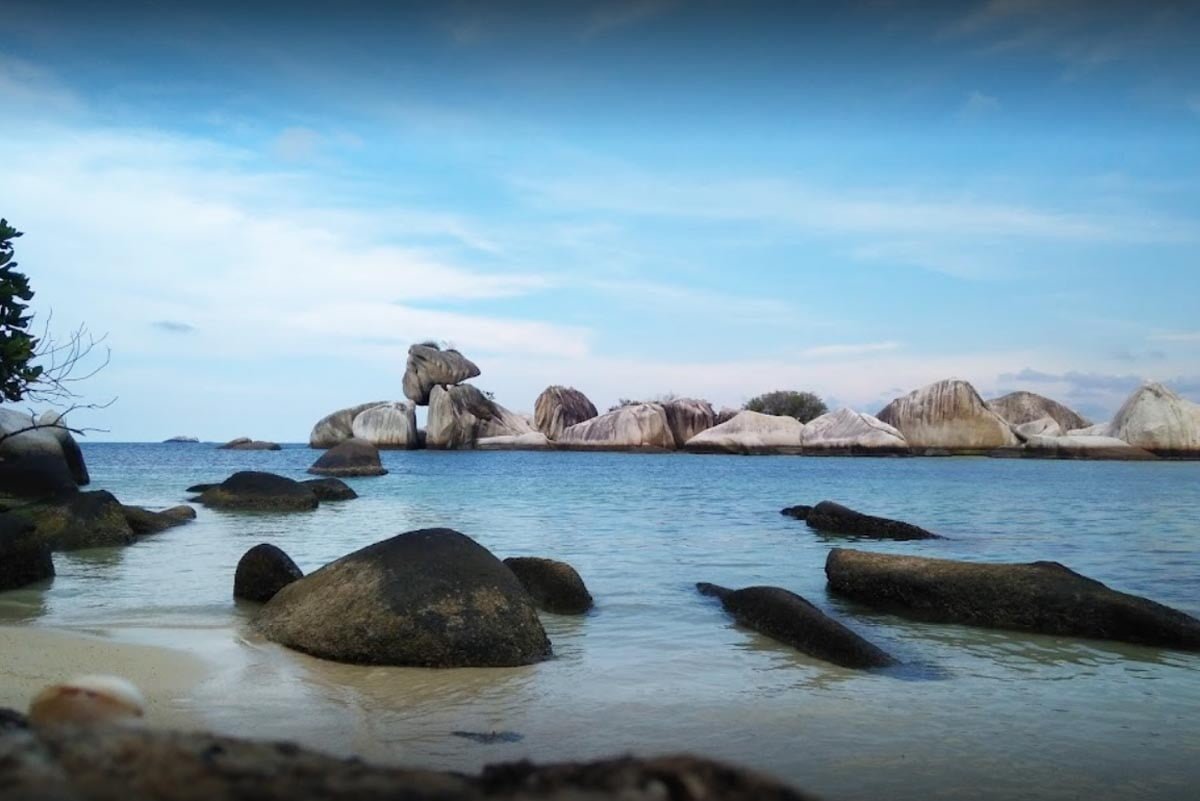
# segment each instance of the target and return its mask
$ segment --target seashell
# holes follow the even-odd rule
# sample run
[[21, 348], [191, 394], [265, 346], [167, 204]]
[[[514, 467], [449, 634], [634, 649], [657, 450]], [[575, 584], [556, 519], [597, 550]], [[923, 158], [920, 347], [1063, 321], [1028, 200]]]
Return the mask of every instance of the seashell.
[[88, 675], [74, 678], [68, 681], [46, 687], [34, 697], [29, 709], [29, 721], [34, 727], [65, 724], [84, 725], [108, 724], [126, 722], [143, 717], [145, 699], [136, 686], [121, 677], [102, 675]]

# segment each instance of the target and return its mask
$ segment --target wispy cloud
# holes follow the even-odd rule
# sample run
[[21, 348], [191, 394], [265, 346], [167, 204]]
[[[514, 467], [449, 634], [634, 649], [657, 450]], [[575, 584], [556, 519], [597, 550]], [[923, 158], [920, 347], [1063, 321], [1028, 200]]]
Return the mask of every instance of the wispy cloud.
[[608, 34], [621, 29], [633, 26], [665, 14], [680, 4], [679, 0], [625, 0], [621, 2], [609, 2], [600, 4], [589, 14], [583, 30], [584, 37], [589, 38]]
[[180, 321], [168, 320], [159, 320], [150, 324], [154, 327], [167, 332], [181, 334], [196, 331], [195, 326]]
[[999, 111], [1001, 107], [1000, 101], [995, 97], [973, 89], [968, 95], [959, 110], [959, 115], [963, 118], [969, 120], [977, 120], [991, 115]]

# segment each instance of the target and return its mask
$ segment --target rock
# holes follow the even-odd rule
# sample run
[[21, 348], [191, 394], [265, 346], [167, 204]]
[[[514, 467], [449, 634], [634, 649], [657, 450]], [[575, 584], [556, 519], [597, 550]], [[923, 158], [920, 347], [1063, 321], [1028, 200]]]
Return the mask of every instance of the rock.
[[1035, 420], [1014, 426], [1013, 430], [1019, 438], [1025, 441], [1032, 437], [1058, 437], [1063, 435], [1063, 430], [1057, 421], [1050, 417], [1043, 417]]
[[881, 539], [903, 540], [942, 539], [937, 535], [917, 526], [905, 522], [879, 517], [869, 516], [830, 501], [821, 501], [805, 515], [806, 524], [811, 528], [830, 533], [863, 536]]
[[1027, 437], [1021, 455], [1036, 458], [1075, 459], [1091, 459], [1137, 461], [1153, 460], [1158, 458], [1153, 453], [1130, 445], [1122, 440], [1105, 436], [1033, 436]]
[[245, 437], [240, 437], [219, 446], [219, 449], [240, 450], [269, 450], [273, 451], [282, 449], [280, 445], [274, 442], [258, 441]]
[[27, 718], [22, 714], [14, 710], [8, 708], [0, 707], [0, 734], [10, 730], [25, 729], [29, 729], [29, 723]]
[[64, 551], [132, 544], [136, 537], [125, 516], [124, 508], [112, 494], [106, 491], [99, 491], [79, 492], [59, 502], [26, 507], [21, 511], [36, 524], [38, 537], [54, 551]]
[[359, 413], [352, 421], [351, 430], [353, 437], [369, 442], [379, 448], [402, 449], [415, 449], [418, 444], [415, 405], [397, 402], [374, 406]]
[[451, 387], [435, 386], [430, 394], [425, 446], [430, 449], [461, 449], [475, 447], [476, 441], [481, 438], [516, 437], [535, 432], [524, 418], [506, 409], [488, 398], [476, 387], [465, 384]]
[[806, 505], [797, 505], [782, 509], [780, 513], [786, 516], [792, 517], [799, 520], [806, 520], [808, 516], [812, 511], [813, 507]]
[[46, 426], [45, 430], [54, 436], [61, 448], [68, 468], [76, 485], [83, 486], [90, 484], [90, 478], [81, 449], [63, 420], [62, 415], [53, 411], [47, 411], [38, 420], [39, 425]]
[[578, 572], [570, 565], [564, 562], [536, 557], [509, 557], [503, 562], [517, 577], [539, 608], [555, 614], [583, 614], [592, 608], [593, 600]]
[[184, 522], [195, 519], [197, 515], [196, 511], [193, 507], [186, 505], [180, 505], [163, 510], [159, 514]]
[[557, 440], [565, 429], [598, 416], [598, 411], [592, 402], [580, 391], [573, 388], [554, 385], [549, 387], [540, 394], [535, 402], [534, 419], [534, 427], [551, 440]]
[[73, 493], [78, 487], [59, 439], [55, 434], [44, 428], [33, 428], [37, 423], [31, 415], [0, 407], [0, 493], [24, 497], [54, 496]]
[[532, 432], [526, 434], [511, 436], [486, 437], [476, 440], [475, 447], [480, 450], [546, 450], [551, 449], [555, 446], [542, 432]]
[[1127, 399], [1111, 422], [1094, 430], [1095, 434], [1117, 438], [1135, 447], [1143, 449], [1163, 458], [1200, 459], [1200, 404], [1185, 399], [1161, 384], [1148, 383], [1137, 390]]
[[300, 483], [311, 488], [319, 501], [343, 501], [357, 498], [358, 494], [342, 480], [332, 477], [304, 480]]
[[199, 443], [199, 439], [197, 437], [184, 435], [179, 435], [163, 440], [164, 444], [169, 443], [191, 444], [195, 443]]
[[675, 398], [662, 404], [677, 447], [682, 449], [688, 440], [701, 432], [711, 428], [715, 425], [715, 413], [709, 401], [686, 398]]
[[199, 501], [209, 507], [234, 510], [287, 511], [316, 509], [319, 501], [312, 489], [289, 478], [269, 473], [254, 471], [242, 471], [233, 475], [220, 484], [205, 491], [199, 496]]
[[701, 593], [719, 598], [724, 608], [741, 624], [792, 647], [812, 657], [844, 667], [859, 669], [889, 666], [896, 661], [889, 655], [823, 612], [801, 596], [778, 587], [758, 586], [734, 590], [706, 583], [697, 583], [697, 588]]
[[403, 379], [403, 389], [405, 396], [419, 405], [426, 405], [430, 403], [430, 394], [434, 387], [440, 385], [456, 385], [466, 380], [481, 375], [478, 367], [455, 350], [442, 350], [432, 345], [414, 345], [409, 348], [406, 370]]
[[287, 586], [264, 607], [255, 624], [269, 640], [318, 657], [347, 663], [444, 667], [527, 665], [550, 657], [551, 649], [532, 600], [513, 573], [486, 549], [459, 532], [447, 529], [425, 529], [401, 534], [352, 553]]
[[340, 759], [284, 742], [255, 741], [194, 731], [184, 732], [115, 725], [28, 728], [20, 715], [6, 711], [0, 718], [13, 723], [0, 725], [0, 782], [6, 801], [198, 801], [288, 801], [308, 799], [331, 801], [619, 801], [716, 801], [804, 801], [808, 797], [777, 782], [745, 770], [691, 756], [623, 757], [587, 763], [536, 765], [528, 761], [484, 766], [481, 776], [373, 765], [356, 758]]
[[757, 454], [801, 454], [804, 425], [793, 417], [769, 415], [751, 411], [741, 411], [731, 420], [704, 431], [687, 441], [685, 449], [692, 452], [703, 453]]
[[310, 434], [309, 444], [311, 448], [324, 449], [330, 448], [354, 436], [352, 428], [354, 419], [362, 412], [375, 407], [385, 405], [387, 401], [376, 401], [336, 411], [323, 418], [315, 424]]
[[189, 487], [184, 491], [191, 493], [202, 493], [219, 485], [219, 483], [200, 483]]
[[1091, 423], [1074, 411], [1058, 402], [1032, 392], [1018, 391], [987, 401], [987, 405], [1015, 428], [1045, 418], [1053, 420], [1062, 432], [1088, 427]]
[[[151, 511], [140, 507], [122, 505], [122, 511], [126, 520], [134, 534], [140, 536], [154, 534], [187, 522], [195, 516], [194, 510], [187, 506], [173, 508], [174, 513], [158, 512]], [[183, 517], [179, 510], [186, 509], [191, 513], [192, 518]]]
[[360, 439], [352, 438], [337, 445], [323, 453], [308, 470], [310, 474], [330, 476], [351, 477], [378, 476], [387, 474], [387, 470], [382, 467], [378, 449], [370, 443]]
[[1018, 447], [1020, 442], [1007, 422], [988, 407], [973, 387], [965, 381], [951, 379], [932, 384], [893, 401], [878, 414], [878, 419], [898, 429], [913, 452], [931, 455], [950, 454], [984, 454], [999, 449]]
[[648, 451], [674, 450], [676, 446], [664, 408], [658, 403], [644, 403], [621, 407], [602, 415], [566, 428], [558, 439], [558, 444], [564, 448], [584, 450], [615, 450]]
[[1023, 564], [988, 564], [874, 553], [839, 548], [831, 550], [825, 565], [830, 591], [869, 605], [926, 620], [1099, 639], [1115, 640], [1183, 650], [1200, 650], [1200, 621], [1179, 611], [1136, 596], [1118, 592], [1052, 561]]
[[36, 527], [32, 521], [16, 513], [0, 513], [0, 592], [19, 588], [54, 576], [55, 572], [50, 550], [46, 542], [36, 534]]
[[742, 410], [740, 409], [726, 406], [721, 408], [716, 414], [714, 420], [714, 425], [719, 425], [731, 420], [739, 414]]
[[820, 416], [805, 424], [802, 434], [803, 452], [807, 455], [908, 455], [909, 449], [902, 434], [895, 428], [869, 415], [844, 408]]
[[267, 602], [286, 586], [303, 577], [303, 572], [285, 552], [272, 544], [262, 543], [248, 550], [238, 562], [235, 573], [233, 594], [235, 598], [262, 603]]

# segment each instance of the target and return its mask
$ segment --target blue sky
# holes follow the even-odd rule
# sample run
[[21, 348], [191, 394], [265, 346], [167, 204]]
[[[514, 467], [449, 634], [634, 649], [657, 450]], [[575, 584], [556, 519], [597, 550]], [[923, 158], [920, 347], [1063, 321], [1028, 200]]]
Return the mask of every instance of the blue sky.
[[314, 420], [336, 407], [399, 396], [407, 344], [429, 338], [455, 343], [483, 368], [477, 383], [514, 410], [527, 410], [548, 383], [575, 384], [599, 404], [675, 391], [733, 405], [773, 388], [815, 389], [832, 403], [874, 412], [893, 396], [945, 376], [968, 378], [986, 395], [1021, 388], [1048, 393], [1102, 420], [1142, 378], [1162, 379], [1200, 399], [1200, 15], [1195, 4], [1050, 2], [763, 4], [640, 0], [591, 4], [147, 4], [6, 3], [0, 51], [0, 102], [5, 110], [3, 215], [25, 233], [16, 252], [36, 291], [35, 307], [62, 331], [79, 320], [108, 337], [112, 363], [82, 387], [89, 400], [119, 399], [78, 422], [109, 430], [93, 437], [136, 441], [182, 434], [303, 441]]

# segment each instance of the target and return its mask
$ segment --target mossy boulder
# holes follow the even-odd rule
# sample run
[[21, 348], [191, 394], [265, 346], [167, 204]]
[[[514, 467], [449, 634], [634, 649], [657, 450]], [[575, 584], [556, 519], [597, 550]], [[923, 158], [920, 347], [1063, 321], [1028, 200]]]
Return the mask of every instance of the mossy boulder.
[[254, 471], [243, 471], [234, 474], [223, 482], [204, 491], [199, 497], [199, 501], [205, 505], [214, 508], [236, 510], [284, 511], [301, 511], [317, 509], [319, 502], [313, 489], [289, 478], [269, 473]]
[[269, 601], [285, 586], [303, 577], [303, 572], [283, 550], [269, 543], [262, 543], [248, 550], [239, 561], [236, 569], [233, 595], [237, 598], [262, 603]]
[[593, 599], [581, 577], [572, 566], [564, 562], [539, 557], [512, 557], [504, 560], [504, 564], [515, 574], [540, 609], [557, 614], [583, 614], [593, 607]]

